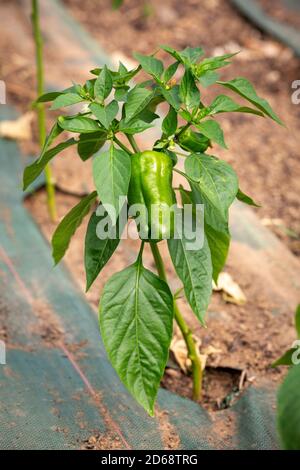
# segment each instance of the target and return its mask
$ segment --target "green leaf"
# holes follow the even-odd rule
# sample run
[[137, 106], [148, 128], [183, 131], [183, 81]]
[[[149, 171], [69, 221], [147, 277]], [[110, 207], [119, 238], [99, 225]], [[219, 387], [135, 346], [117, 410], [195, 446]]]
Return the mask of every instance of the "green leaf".
[[117, 149], [112, 145], [109, 150], [101, 153], [94, 158], [93, 163], [93, 173], [94, 181], [100, 200], [110, 216], [112, 215], [109, 206], [113, 206], [116, 213], [116, 217], [118, 217], [120, 209], [119, 204], [119, 199], [121, 196], [126, 197], [128, 190], [131, 172], [131, 165], [130, 156], [125, 152], [123, 150]]
[[277, 424], [281, 440], [284, 448], [288, 450], [300, 450], [300, 364], [290, 369], [283, 383], [279, 389], [277, 397]]
[[193, 76], [190, 70], [186, 69], [184, 74], [181, 80], [180, 85], [180, 93], [181, 101], [186, 105], [188, 109], [192, 109], [199, 106], [200, 102], [200, 93], [197, 87]]
[[211, 85], [212, 85], [218, 81], [219, 77], [218, 73], [212, 70], [208, 70], [198, 77], [197, 78], [201, 85], [205, 88], [206, 88]]
[[90, 103], [89, 107], [94, 115], [106, 129], [109, 129], [112, 122], [116, 116], [118, 112], [119, 108], [117, 101], [113, 100], [106, 106], [104, 106], [98, 103]]
[[200, 47], [190, 48], [192, 47], [186, 47], [185, 49], [180, 52], [180, 56], [185, 64], [189, 65], [192, 64], [196, 63], [198, 60], [204, 53], [203, 49]]
[[141, 406], [153, 417], [154, 411], [154, 404], [161, 380], [168, 358], [168, 352], [172, 336], [173, 316], [173, 297], [166, 283], [151, 272], [144, 268], [140, 260], [121, 272], [114, 274], [106, 284], [100, 302], [99, 315], [101, 335], [110, 360], [121, 380]]
[[56, 138], [63, 132], [63, 130], [56, 122], [53, 126], [50, 132], [46, 138], [42, 151], [39, 157], [39, 160], [42, 160], [43, 156], [48, 149]]
[[142, 67], [148, 74], [152, 75], [155, 79], [160, 80], [161, 77], [164, 70], [163, 64], [161, 60], [159, 60], [152, 56], [148, 56], [137, 53], [133, 54], [136, 60], [140, 63]]
[[100, 239], [97, 235], [97, 224], [107, 216], [107, 212], [102, 216], [97, 216], [95, 211], [91, 216], [87, 229], [85, 240], [85, 252], [84, 256], [86, 276], [86, 292], [87, 292], [103, 268], [109, 260], [116, 249], [120, 241], [119, 234], [119, 224], [117, 221], [117, 225], [115, 228], [115, 233], [116, 237], [108, 235], [106, 239]]
[[242, 202], [251, 206], [258, 207], [262, 207], [256, 203], [251, 197], [247, 195], [239, 189], [238, 190], [236, 197], [238, 200]]
[[41, 95], [36, 101], [36, 103], [40, 103], [49, 102], [54, 100], [61, 95], [65, 93], [62, 91], [54, 91], [52, 92], [48, 92]]
[[297, 335], [297, 336], [300, 340], [300, 303], [297, 307], [295, 315], [295, 323]]
[[49, 102], [54, 100], [59, 96], [68, 93], [76, 93], [76, 89], [77, 89], [76, 85], [72, 85], [72, 86], [60, 91], [54, 91], [45, 93], [40, 96], [39, 97], [36, 101], [36, 103], [37, 103]]
[[224, 140], [224, 136], [223, 131], [220, 126], [218, 122], [213, 120], [206, 120], [194, 125], [201, 131], [201, 133], [204, 135], [209, 139], [214, 142], [221, 146], [221, 147], [226, 149], [228, 148]]
[[71, 210], [63, 219], [58, 226], [55, 231], [52, 238], [52, 243], [53, 251], [52, 255], [56, 265], [61, 259], [62, 259], [70, 243], [72, 237], [77, 229], [81, 224], [84, 218], [89, 212], [91, 207], [95, 200], [97, 195], [96, 190], [89, 195], [85, 197], [74, 207]]
[[283, 123], [277, 115], [275, 114], [270, 105], [265, 99], [259, 97], [256, 92], [252, 84], [245, 78], [240, 77], [227, 82], [222, 81], [218, 81], [218, 85], [219, 84], [235, 92], [250, 102], [255, 106], [261, 111], [279, 124], [283, 125]]
[[179, 87], [180, 86], [176, 85], [169, 89], [168, 90], [162, 87], [160, 89], [161, 92], [166, 101], [177, 111], [180, 109], [181, 103], [179, 91]]
[[94, 94], [94, 87], [96, 79], [90, 79], [86, 81], [84, 87], [84, 92], [89, 95], [90, 98], [93, 99], [94, 99], [95, 95]]
[[188, 47], [181, 51], [180, 52], [166, 45], [162, 45], [159, 47], [171, 55], [178, 61], [185, 65], [190, 66], [190, 65], [195, 63], [203, 54], [203, 49], [199, 47], [193, 48]]
[[265, 115], [261, 112], [255, 109], [243, 106], [239, 104], [234, 102], [231, 98], [225, 95], [220, 95], [218, 96], [217, 96], [209, 107], [209, 114], [212, 115], [224, 112], [237, 112], [248, 113], [257, 115], [261, 116]]
[[217, 284], [219, 274], [223, 269], [226, 262], [229, 250], [230, 244], [230, 239], [231, 239], [228, 227], [225, 227], [217, 229], [209, 223], [214, 223], [214, 221], [211, 221], [211, 215], [207, 214], [205, 217], [205, 232], [208, 242], [211, 254], [212, 263], [213, 267], [213, 278], [216, 284]]
[[106, 65], [105, 64], [99, 75], [95, 83], [94, 90], [95, 98], [100, 101], [99, 102], [103, 103], [105, 99], [109, 95], [111, 91], [113, 86], [113, 82], [111, 74]]
[[134, 134], [142, 132], [149, 128], [154, 127], [150, 124], [139, 119], [132, 119], [134, 120], [128, 122], [123, 120], [120, 121], [119, 126], [119, 131], [128, 134]]
[[93, 133], [96, 131], [102, 130], [99, 125], [95, 120], [84, 116], [80, 116], [70, 118], [68, 117], [60, 116], [58, 119], [58, 124], [61, 128], [70, 132], [81, 133]]
[[[128, 71], [122, 68], [121, 70], [117, 71], [118, 72], [109, 70], [109, 72], [111, 76], [113, 81], [113, 85], [117, 87], [119, 86], [123, 86], [124, 85], [130, 80], [141, 70], [141, 66], [140, 65], [134, 69]], [[103, 69], [100, 68], [96, 68], [90, 71], [93, 75], [99, 76]]]
[[125, 110], [126, 122], [130, 121], [144, 110], [150, 102], [153, 97], [153, 92], [148, 90], [145, 88], [136, 87], [129, 92], [127, 97], [127, 101], [125, 105]]
[[197, 66], [196, 64], [195, 69], [197, 76], [200, 76], [207, 71], [210, 71], [219, 69], [224, 67], [230, 64], [231, 62], [227, 60], [238, 54], [238, 52], [235, 53], [233, 53], [207, 58], [202, 61]]
[[166, 52], [172, 56], [178, 61], [181, 63], [183, 62], [182, 57], [181, 58], [180, 53], [171, 47], [167, 45], [160, 45], [160, 48], [164, 50]]
[[171, 106], [170, 106], [168, 114], [167, 114], [162, 123], [162, 129], [164, 134], [168, 137], [174, 134], [177, 128], [177, 114], [173, 107]]
[[[213, 269], [213, 280], [217, 283], [219, 273], [221, 272], [225, 264], [228, 253], [230, 241], [230, 238], [228, 230], [225, 226], [222, 231], [215, 230], [210, 224], [209, 226], [210, 219], [204, 211], [205, 217], [204, 226], [205, 232], [210, 250]], [[204, 204], [204, 201], [199, 192], [198, 188], [193, 184], [191, 184], [192, 191], [188, 191], [181, 187], [180, 188], [180, 192], [182, 204]]]
[[236, 196], [238, 189], [238, 180], [236, 174], [229, 164], [223, 161], [207, 155], [200, 155], [192, 155], [185, 160], [185, 169], [189, 177], [198, 182], [191, 183], [192, 195], [194, 203], [204, 204], [205, 231], [210, 248], [213, 267], [213, 277], [216, 283], [219, 274], [225, 263], [228, 253], [230, 241], [230, 236], [228, 226], [228, 210]]
[[282, 365], [292, 366], [293, 364], [292, 357], [295, 352], [297, 353], [298, 349], [296, 348], [292, 348], [288, 350], [281, 356], [281, 357], [272, 363], [272, 368]]
[[172, 77], [173, 77], [177, 70], [180, 62], [178, 61], [177, 61], [173, 63], [164, 71], [163, 79], [164, 83], [168, 83]]
[[227, 162], [205, 154], [193, 154], [185, 159], [185, 171], [190, 178], [197, 183], [204, 198], [217, 213], [217, 217], [221, 217], [225, 221], [227, 220], [228, 210], [237, 195], [238, 189], [238, 179], [236, 174], [232, 167]]
[[75, 93], [63, 93], [65, 94], [61, 94], [55, 98], [52, 105], [50, 109], [55, 110], [60, 108], [69, 106], [84, 101], [84, 98], [83, 98], [79, 95]]
[[126, 101], [127, 97], [128, 91], [130, 88], [129, 86], [125, 86], [118, 88], [115, 91], [115, 95], [114, 93], [115, 100], [120, 101]]
[[81, 134], [79, 139], [78, 146], [78, 153], [82, 161], [86, 161], [88, 159], [100, 150], [105, 143], [108, 135], [104, 132], [96, 132], [92, 134]]
[[201, 84], [202, 86], [207, 87], [213, 84], [217, 81], [219, 77], [215, 70], [226, 66], [230, 64], [230, 61], [226, 60], [237, 54], [236, 52], [232, 54], [227, 54], [220, 56], [215, 57], [207, 58], [200, 62], [199, 64], [192, 66], [192, 72], [193, 74]]
[[42, 158], [38, 158], [35, 162], [25, 168], [23, 176], [23, 190], [26, 190], [29, 185], [40, 175], [45, 168], [48, 163], [59, 153], [65, 149], [78, 142], [74, 139], [70, 139], [66, 141], [59, 144], [55, 147], [47, 151], [43, 154]]
[[187, 249], [187, 241], [184, 237], [184, 232], [182, 237], [177, 239], [169, 239], [168, 244], [170, 255], [177, 274], [183, 283], [186, 297], [193, 311], [201, 323], [204, 325], [204, 317], [210, 300], [212, 289], [212, 267], [210, 251], [206, 238], [204, 240], [204, 244], [202, 248], [197, 250], [191, 250]]

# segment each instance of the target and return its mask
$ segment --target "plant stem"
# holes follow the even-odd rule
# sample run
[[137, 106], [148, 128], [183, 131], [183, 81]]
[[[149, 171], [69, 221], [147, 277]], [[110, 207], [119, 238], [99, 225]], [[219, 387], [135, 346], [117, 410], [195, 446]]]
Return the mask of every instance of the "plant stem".
[[[175, 299], [174, 300], [174, 313], [175, 319], [180, 329], [186, 344], [188, 352], [188, 355], [192, 363], [193, 394], [193, 400], [197, 401], [201, 399], [202, 385], [202, 372], [201, 361], [198, 353], [197, 352], [196, 345], [193, 339], [192, 332], [186, 323], [179, 309]], [[167, 283], [167, 279], [164, 264], [160, 253], [156, 243], [150, 241], [150, 246], [159, 276], [163, 280]]]
[[126, 136], [132, 147], [135, 153], [139, 153], [140, 151], [136, 142], [133, 136], [134, 135], [126, 134]]
[[115, 135], [113, 139], [117, 145], [127, 153], [130, 155], [132, 155], [132, 152], [118, 139]]
[[[38, 97], [44, 93], [44, 82], [43, 59], [42, 37], [41, 35], [39, 17], [39, 7], [38, 0], [32, 0], [32, 22], [36, 53], [37, 81], [37, 91]], [[52, 221], [56, 220], [57, 216], [55, 198], [55, 189], [52, 178], [52, 172], [49, 163], [45, 168], [45, 173], [47, 196], [47, 201], [49, 213]], [[46, 126], [45, 109], [43, 103], [38, 103], [37, 106], [38, 126], [39, 134], [39, 143], [41, 148], [43, 147], [46, 137]]]

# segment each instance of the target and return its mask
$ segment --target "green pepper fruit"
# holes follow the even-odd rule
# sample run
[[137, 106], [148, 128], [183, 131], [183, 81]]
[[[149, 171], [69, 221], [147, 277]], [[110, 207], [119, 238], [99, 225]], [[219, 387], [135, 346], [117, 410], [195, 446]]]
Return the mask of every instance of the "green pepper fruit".
[[131, 158], [131, 178], [129, 187], [128, 198], [129, 207], [135, 204], [141, 205], [136, 221], [138, 226], [140, 238], [147, 241], [151, 240], [156, 242], [165, 239], [172, 238], [174, 234], [174, 212], [170, 209], [176, 202], [175, 194], [172, 188], [172, 170], [173, 166], [171, 157], [163, 152], [151, 151], [143, 151], [145, 152], [134, 154]]
[[181, 148], [187, 151], [202, 153], [205, 152], [210, 145], [210, 141], [207, 137], [200, 133], [197, 133], [188, 128], [183, 133], [179, 135], [178, 140], [178, 142]]

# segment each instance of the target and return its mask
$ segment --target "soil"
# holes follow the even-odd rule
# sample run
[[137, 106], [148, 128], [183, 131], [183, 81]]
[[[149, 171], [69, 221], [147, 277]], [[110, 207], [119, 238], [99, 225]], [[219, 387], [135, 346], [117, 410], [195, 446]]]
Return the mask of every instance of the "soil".
[[[242, 189], [250, 194], [264, 206], [256, 212], [296, 255], [300, 255], [299, 188], [300, 167], [298, 122], [300, 107], [291, 103], [291, 82], [298, 78], [299, 62], [290, 50], [260, 33], [243, 19], [226, 0], [203, 1], [189, 0], [184, 2], [175, 0], [141, 2], [136, 0], [127, 0], [119, 11], [111, 12], [110, 2], [86, 0], [83, 10], [80, 0], [65, 0], [71, 11], [91, 32], [103, 47], [118, 57], [131, 58], [132, 44], [140, 52], [147, 53], [153, 51], [159, 43], [168, 43], [175, 47], [203, 45], [209, 53], [220, 54], [237, 50], [242, 50], [230, 69], [223, 70], [224, 79], [243, 74], [252, 81], [260, 94], [268, 99], [286, 124], [287, 130], [265, 120], [235, 115], [222, 120], [230, 151], [218, 151], [218, 155], [231, 163], [239, 174]], [[203, 404], [212, 410], [227, 407], [243, 389], [263, 376], [277, 383], [285, 372], [270, 369], [269, 364], [287, 348], [294, 339], [293, 314], [294, 298], [289, 299], [287, 291], [285, 303], [272, 298], [259, 252], [255, 260], [249, 259], [249, 253], [234, 242], [226, 268], [244, 291], [248, 300], [244, 306], [224, 302], [221, 293], [214, 293], [208, 314], [208, 329], [201, 329], [183, 299], [179, 301], [188, 322], [202, 342], [201, 348], [212, 346], [220, 352], [209, 357], [205, 374]], [[25, 112], [34, 96], [33, 86], [34, 80], [33, 48], [30, 38], [30, 25], [15, 2], [0, 2], [0, 15], [4, 19], [0, 39], [0, 52], [10, 56], [10, 62], [0, 64], [0, 76], [7, 83], [8, 102], [17, 106], [21, 112]], [[93, 189], [90, 161], [82, 163], [71, 150], [65, 152], [63, 158], [57, 158], [54, 165], [55, 177], [58, 185], [70, 194], [57, 193], [58, 219], [62, 218], [78, 201], [77, 195]], [[138, 244], [128, 240], [123, 242], [87, 295], [88, 300], [96, 310], [103, 285], [113, 272], [121, 270], [136, 259]], [[83, 246], [86, 222], [76, 232], [65, 260], [80, 288], [84, 290]], [[26, 200], [26, 205], [40, 225], [45, 236], [50, 239], [56, 224], [50, 223], [46, 208], [46, 195], [42, 189]], [[191, 380], [173, 364], [169, 364], [162, 385], [185, 396], [191, 397]], [[50, 79], [54, 57], [62, 64], [64, 51], [47, 44], [45, 51]], [[172, 289], [179, 286], [172, 268], [165, 245], [161, 243], [163, 255], [167, 260], [167, 272]], [[34, 128], [34, 141], [22, 144], [24, 153], [37, 154], [36, 133]], [[101, 449], [103, 436], [94, 435], [86, 445]], [[12, 31], [5, 19], [9, 12], [15, 18], [16, 30]], [[146, 249], [145, 264], [155, 270], [150, 252]], [[242, 371], [247, 371], [248, 380], [240, 387]], [[210, 100], [216, 90], [212, 88], [206, 95]], [[48, 119], [48, 125], [53, 121], [53, 113]], [[63, 68], [59, 73], [65, 79]]]

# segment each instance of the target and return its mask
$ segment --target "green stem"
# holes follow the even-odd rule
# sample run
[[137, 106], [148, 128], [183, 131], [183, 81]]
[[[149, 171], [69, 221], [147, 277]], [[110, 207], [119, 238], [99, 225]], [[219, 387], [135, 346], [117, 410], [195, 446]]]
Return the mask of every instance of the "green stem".
[[194, 183], [196, 182], [192, 180], [187, 174], [176, 168], [173, 168], [173, 171], [176, 172], [182, 176], [189, 181], [193, 183]]
[[130, 155], [134, 154], [115, 136], [113, 138], [113, 139], [117, 145], [127, 153]]
[[137, 144], [133, 136], [134, 135], [126, 134], [126, 136], [132, 147], [135, 153], [139, 153], [140, 151], [140, 149], [139, 149]]
[[[37, 81], [37, 92], [38, 96], [43, 95], [44, 91], [43, 55], [42, 38], [40, 29], [39, 18], [39, 7], [38, 0], [32, 0], [32, 22], [36, 53]], [[47, 202], [50, 216], [53, 222], [57, 217], [55, 198], [55, 189], [52, 177], [52, 173], [49, 164], [45, 167], [45, 173], [47, 196]], [[46, 125], [45, 108], [43, 103], [38, 103], [37, 106], [38, 126], [39, 134], [39, 143], [41, 148], [43, 147], [46, 137]]]
[[[193, 400], [197, 401], [201, 399], [202, 389], [202, 372], [201, 361], [197, 352], [196, 345], [193, 339], [192, 332], [186, 323], [181, 313], [174, 298], [174, 313], [175, 319], [180, 329], [186, 344], [188, 352], [188, 355], [192, 363], [193, 394]], [[164, 264], [160, 253], [156, 243], [150, 241], [150, 246], [159, 276], [163, 280], [167, 283], [167, 279]]]

